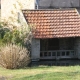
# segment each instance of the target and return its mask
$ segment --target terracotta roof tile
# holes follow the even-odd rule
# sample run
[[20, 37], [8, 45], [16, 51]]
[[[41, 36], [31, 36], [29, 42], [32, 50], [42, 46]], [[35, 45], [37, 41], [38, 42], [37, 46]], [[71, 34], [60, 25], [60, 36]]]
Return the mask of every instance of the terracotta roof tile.
[[78, 11], [75, 9], [58, 9], [54, 10], [55, 9], [51, 10], [23, 10], [23, 13], [25, 18], [29, 25], [30, 24], [35, 24], [33, 25], [37, 28], [36, 29], [34, 33], [34, 38], [52, 38], [67, 37], [80, 37], [80, 17]]

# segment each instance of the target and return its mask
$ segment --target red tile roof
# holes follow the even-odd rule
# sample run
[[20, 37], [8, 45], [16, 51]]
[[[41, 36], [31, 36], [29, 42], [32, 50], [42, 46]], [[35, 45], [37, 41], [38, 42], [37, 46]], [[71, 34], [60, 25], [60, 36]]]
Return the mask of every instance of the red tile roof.
[[55, 9], [57, 10], [53, 9], [51, 10], [23, 10], [23, 13], [25, 18], [29, 25], [30, 24], [31, 24], [35, 26], [36, 28], [34, 34], [34, 38], [53, 38], [68, 37], [80, 37], [80, 17], [78, 11], [75, 9]]

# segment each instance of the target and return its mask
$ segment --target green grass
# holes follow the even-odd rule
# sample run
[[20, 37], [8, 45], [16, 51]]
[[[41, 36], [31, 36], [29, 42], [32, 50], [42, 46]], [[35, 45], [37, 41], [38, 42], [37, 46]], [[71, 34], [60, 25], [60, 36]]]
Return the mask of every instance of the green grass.
[[8, 80], [80, 80], [80, 66], [66, 66], [68, 67], [62, 66], [64, 67], [56, 66], [51, 67], [45, 66], [38, 66], [40, 67], [35, 67], [22, 69], [10, 70], [2, 68], [0, 68], [0, 77], [8, 78], [6, 79]]

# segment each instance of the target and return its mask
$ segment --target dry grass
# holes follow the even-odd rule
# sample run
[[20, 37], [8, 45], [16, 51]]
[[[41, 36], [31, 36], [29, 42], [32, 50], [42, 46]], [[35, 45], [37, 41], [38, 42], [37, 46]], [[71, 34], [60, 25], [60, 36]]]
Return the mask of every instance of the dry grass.
[[19, 68], [25, 66], [27, 66], [30, 61], [30, 55], [27, 49], [21, 46], [18, 46], [14, 44], [7, 44], [5, 45], [0, 47], [0, 65], [5, 68], [10, 69]]

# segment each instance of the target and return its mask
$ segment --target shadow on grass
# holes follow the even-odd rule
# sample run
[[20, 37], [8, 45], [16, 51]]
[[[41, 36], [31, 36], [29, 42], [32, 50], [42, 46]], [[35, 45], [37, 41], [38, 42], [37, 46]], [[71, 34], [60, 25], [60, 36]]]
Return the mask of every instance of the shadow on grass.
[[74, 72], [66, 73], [58, 72], [54, 72], [52, 73], [47, 73], [39, 74], [32, 76], [27, 76], [20, 78], [14, 80], [80, 80], [80, 78], [75, 76], [79, 76], [80, 74], [80, 72]]

